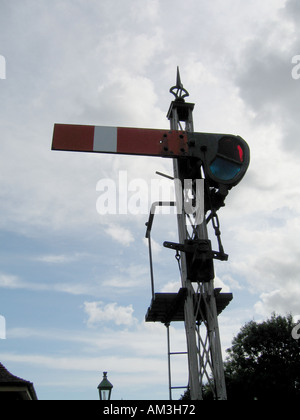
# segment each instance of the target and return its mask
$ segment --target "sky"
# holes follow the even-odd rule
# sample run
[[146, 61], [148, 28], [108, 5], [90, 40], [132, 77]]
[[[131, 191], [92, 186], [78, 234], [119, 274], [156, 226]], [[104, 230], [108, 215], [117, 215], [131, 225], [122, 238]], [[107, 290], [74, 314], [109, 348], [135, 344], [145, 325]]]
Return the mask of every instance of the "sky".
[[[170, 198], [170, 180], [161, 178], [156, 171], [172, 175], [172, 161], [167, 159], [50, 151], [54, 123], [169, 129], [167, 111], [173, 98], [168, 91], [176, 82], [176, 68], [180, 66], [181, 80], [191, 96], [187, 99], [194, 104], [194, 131], [238, 134], [246, 140], [251, 150], [251, 164], [242, 182], [231, 190], [224, 207], [219, 212], [223, 244], [230, 261], [215, 263], [215, 286], [233, 294], [233, 301], [219, 318], [223, 355], [245, 322], [265, 320], [273, 313], [300, 315], [300, 270], [299, 129], [300, 70], [294, 57], [300, 54], [299, 0], [225, 0], [13, 0], [0, 0], [0, 236], [1, 240], [0, 263], [0, 362], [14, 374], [33, 382], [39, 399], [98, 400], [97, 387], [105, 370], [113, 386], [112, 399], [135, 400], [168, 399], [167, 346], [165, 326], [157, 323], [145, 323], [144, 319], [151, 300], [150, 274], [145, 226], [152, 201]], [[155, 292], [177, 291], [180, 287], [179, 272], [173, 251], [162, 248], [163, 241], [177, 241], [177, 228], [175, 215], [157, 214], [152, 231], [155, 285]], [[185, 355], [172, 358], [173, 386], [187, 385]], [[103, 198], [103, 180], [109, 181], [117, 202], [128, 203], [128, 211], [112, 211]], [[185, 351], [185, 335], [182, 323], [170, 327], [172, 351]]]

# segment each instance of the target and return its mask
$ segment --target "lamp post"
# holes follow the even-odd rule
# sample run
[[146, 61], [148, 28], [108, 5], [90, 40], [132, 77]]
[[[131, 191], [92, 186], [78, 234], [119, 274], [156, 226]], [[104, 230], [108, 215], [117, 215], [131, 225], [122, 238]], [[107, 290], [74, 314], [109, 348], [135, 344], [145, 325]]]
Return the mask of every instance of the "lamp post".
[[99, 392], [100, 400], [110, 400], [112, 388], [113, 388], [113, 385], [108, 381], [107, 376], [107, 372], [103, 372], [103, 378], [97, 388], [98, 388]]

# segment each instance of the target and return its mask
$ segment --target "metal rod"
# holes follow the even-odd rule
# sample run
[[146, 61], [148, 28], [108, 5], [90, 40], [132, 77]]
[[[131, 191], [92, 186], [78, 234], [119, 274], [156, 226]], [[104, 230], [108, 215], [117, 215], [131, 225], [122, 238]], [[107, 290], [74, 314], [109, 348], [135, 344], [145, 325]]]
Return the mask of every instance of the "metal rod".
[[155, 297], [154, 278], [153, 269], [152, 253], [151, 240], [151, 236], [149, 231], [148, 239], [149, 251], [150, 268], [151, 282], [152, 298], [154, 301]]
[[157, 174], [168, 179], [173, 180], [174, 180], [174, 177], [164, 174], [158, 171], [156, 171], [156, 175]]

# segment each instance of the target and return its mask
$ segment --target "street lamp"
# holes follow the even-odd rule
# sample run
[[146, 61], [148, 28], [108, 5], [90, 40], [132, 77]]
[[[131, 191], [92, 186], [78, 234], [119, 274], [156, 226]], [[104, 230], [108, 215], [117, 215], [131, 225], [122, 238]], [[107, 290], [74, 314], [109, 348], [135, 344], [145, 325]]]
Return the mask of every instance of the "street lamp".
[[113, 385], [108, 381], [107, 376], [107, 372], [103, 372], [103, 379], [97, 388], [98, 388], [99, 392], [100, 400], [110, 400], [112, 388], [113, 388]]

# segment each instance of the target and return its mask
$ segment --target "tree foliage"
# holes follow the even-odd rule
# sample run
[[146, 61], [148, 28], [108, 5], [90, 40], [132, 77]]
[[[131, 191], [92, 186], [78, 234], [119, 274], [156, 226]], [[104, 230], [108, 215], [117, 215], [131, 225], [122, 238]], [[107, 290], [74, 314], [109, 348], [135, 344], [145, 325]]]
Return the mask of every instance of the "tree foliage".
[[265, 322], [259, 323], [252, 321], [248, 323], [244, 326], [233, 340], [231, 348], [227, 350], [229, 356], [225, 364], [225, 371], [228, 399], [242, 399], [247, 400], [260, 399], [264, 400], [271, 399], [277, 399], [281, 400], [286, 399], [294, 400], [300, 397], [300, 340], [294, 340], [291, 334], [295, 324], [291, 315], [284, 317], [273, 314], [271, 318]]
[[[252, 321], [243, 326], [232, 342], [232, 347], [227, 350], [229, 356], [224, 365], [228, 400], [270, 400], [274, 401], [291, 400], [299, 400], [300, 396], [300, 340], [292, 338], [292, 330], [299, 322], [294, 324], [292, 314], [285, 317], [273, 314], [271, 318], [261, 323]], [[202, 386], [203, 400], [213, 400], [213, 394], [209, 384]], [[189, 391], [186, 391], [180, 399], [190, 399]]]

